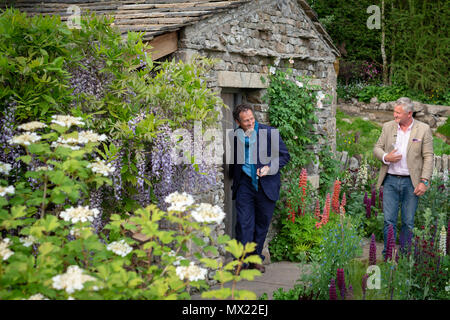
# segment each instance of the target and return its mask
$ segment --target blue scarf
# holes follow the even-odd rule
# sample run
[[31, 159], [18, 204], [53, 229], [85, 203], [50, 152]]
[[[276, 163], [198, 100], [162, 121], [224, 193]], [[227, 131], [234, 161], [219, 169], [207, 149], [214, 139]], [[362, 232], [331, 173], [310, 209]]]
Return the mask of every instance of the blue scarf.
[[255, 125], [254, 130], [251, 135], [250, 138], [245, 135], [242, 128], [238, 128], [238, 136], [245, 144], [245, 162], [242, 168], [244, 172], [251, 178], [253, 187], [258, 191], [258, 177], [256, 173], [256, 161], [250, 161], [250, 157], [253, 152], [251, 152], [256, 145], [257, 136], [258, 132], [258, 126], [259, 126], [257, 121], [255, 121]]

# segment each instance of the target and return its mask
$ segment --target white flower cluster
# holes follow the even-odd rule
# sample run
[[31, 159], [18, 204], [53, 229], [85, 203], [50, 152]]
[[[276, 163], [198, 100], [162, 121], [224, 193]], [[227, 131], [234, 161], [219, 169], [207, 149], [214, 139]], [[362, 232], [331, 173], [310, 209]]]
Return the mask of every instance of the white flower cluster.
[[205, 278], [207, 274], [207, 269], [199, 267], [194, 264], [194, 262], [191, 262], [189, 266], [180, 266], [176, 268], [176, 273], [178, 277], [182, 280], [187, 279], [190, 281], [196, 281], [205, 279]]
[[11, 256], [15, 253], [13, 251], [9, 249], [10, 241], [10, 239], [9, 238], [5, 238], [0, 241], [0, 257], [5, 261]]
[[50, 166], [40, 166], [38, 167], [37, 167], [33, 170], [36, 171], [50, 171], [54, 169]]
[[125, 240], [121, 239], [123, 240], [113, 242], [111, 243], [107, 246], [107, 250], [111, 251], [116, 254], [120, 256], [124, 257], [130, 253], [133, 250], [131, 246], [126, 243]]
[[298, 87], [302, 88], [304, 85], [303, 83], [297, 80], [295, 82]]
[[78, 206], [77, 208], [71, 207], [60, 213], [60, 217], [64, 219], [66, 221], [70, 221], [73, 223], [90, 221], [91, 222], [93, 221], [95, 217], [99, 215], [99, 210], [95, 208], [90, 210], [88, 206], [82, 207], [84, 206]]
[[47, 125], [38, 121], [32, 121], [18, 126], [18, 129], [26, 131], [32, 131], [43, 128], [47, 127]]
[[80, 146], [73, 146], [68, 144], [60, 143], [56, 141], [53, 141], [51, 145], [51, 147], [55, 148], [60, 147], [71, 148], [69, 149], [75, 150], [79, 150], [80, 148]]
[[12, 166], [10, 164], [6, 163], [0, 161], [0, 173], [7, 175], [8, 175], [12, 168]]
[[26, 247], [28, 247], [32, 245], [36, 242], [36, 239], [32, 236], [31, 235], [29, 236], [24, 238], [20, 238], [19, 241]]
[[169, 195], [165, 198], [165, 202], [171, 204], [171, 206], [166, 210], [171, 211], [177, 211], [181, 212], [184, 211], [190, 206], [194, 203], [194, 201], [193, 197], [185, 192], [181, 193], [175, 192]]
[[38, 294], [35, 294], [29, 297], [27, 300], [49, 300], [49, 299], [45, 297], [45, 296], [40, 293], [36, 293]]
[[12, 137], [9, 141], [8, 139], [8, 143], [12, 145], [15, 144], [25, 146], [29, 145], [38, 141], [42, 138], [34, 132], [26, 132], [26, 133], [16, 136]]
[[115, 171], [115, 167], [113, 167], [111, 163], [106, 163], [105, 161], [101, 160], [98, 158], [96, 158], [96, 162], [88, 164], [87, 166], [89, 169], [90, 167], [93, 172], [101, 174], [104, 176], [108, 176], [114, 172]]
[[75, 117], [67, 115], [53, 115], [52, 118], [53, 119], [51, 122], [59, 125], [62, 126], [70, 128], [73, 125], [80, 126], [84, 126], [84, 122], [83, 122], [81, 117]]
[[220, 223], [221, 223], [225, 216], [225, 214], [222, 209], [218, 206], [217, 205], [213, 206], [211, 204], [207, 203], [201, 203], [197, 208], [193, 210], [191, 214], [197, 222], [203, 222], [210, 223], [214, 222], [219, 224]]
[[15, 193], [15, 189], [14, 186], [10, 186], [6, 187], [0, 186], [0, 196], [2, 196], [2, 197], [6, 195], [7, 194], [13, 194]]
[[368, 171], [369, 167], [366, 160], [363, 160], [363, 164], [361, 165], [357, 175], [356, 184], [356, 186], [365, 186], [367, 182], [368, 176]]
[[446, 251], [447, 242], [446, 244], [447, 233], [445, 227], [446, 226], [442, 226], [440, 233], [439, 246], [439, 252], [444, 256], [445, 256], [447, 252]]
[[78, 133], [78, 137], [77, 138], [69, 137], [65, 138], [61, 136], [61, 138], [60, 136], [56, 142], [56, 143], [63, 144], [85, 144], [91, 142], [101, 142], [107, 140], [107, 136], [103, 134], [101, 135], [98, 134], [90, 130], [87, 131], [82, 131]]
[[85, 282], [90, 281], [94, 281], [97, 279], [91, 276], [83, 274], [83, 270], [76, 265], [68, 266], [66, 273], [52, 277], [53, 282], [52, 287], [59, 290], [66, 290], [67, 293], [71, 294], [77, 290], [82, 290]]

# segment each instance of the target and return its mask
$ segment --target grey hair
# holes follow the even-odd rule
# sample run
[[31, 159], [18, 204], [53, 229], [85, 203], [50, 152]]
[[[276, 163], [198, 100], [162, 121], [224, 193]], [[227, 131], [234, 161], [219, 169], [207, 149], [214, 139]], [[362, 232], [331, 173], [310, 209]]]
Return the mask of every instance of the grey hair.
[[402, 97], [398, 99], [397, 99], [395, 103], [395, 106], [402, 106], [404, 111], [407, 112], [414, 112], [414, 106], [411, 99], [406, 97]]

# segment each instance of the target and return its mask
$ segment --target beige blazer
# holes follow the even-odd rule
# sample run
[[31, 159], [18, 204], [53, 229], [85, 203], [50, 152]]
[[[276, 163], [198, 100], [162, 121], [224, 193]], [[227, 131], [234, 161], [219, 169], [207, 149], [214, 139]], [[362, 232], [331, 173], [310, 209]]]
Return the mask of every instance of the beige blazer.
[[[414, 119], [414, 123], [411, 129], [410, 137], [408, 142], [406, 159], [407, 165], [414, 188], [419, 184], [421, 178], [431, 180], [433, 169], [433, 162], [434, 158], [433, 147], [433, 139], [431, 130], [429, 125]], [[382, 132], [373, 150], [374, 156], [381, 161], [384, 153], [388, 153], [394, 149], [393, 145], [396, 141], [396, 137], [398, 128], [398, 124], [393, 120], [383, 124]], [[388, 170], [388, 166], [382, 162], [377, 185], [378, 190], [383, 183], [383, 182]]]

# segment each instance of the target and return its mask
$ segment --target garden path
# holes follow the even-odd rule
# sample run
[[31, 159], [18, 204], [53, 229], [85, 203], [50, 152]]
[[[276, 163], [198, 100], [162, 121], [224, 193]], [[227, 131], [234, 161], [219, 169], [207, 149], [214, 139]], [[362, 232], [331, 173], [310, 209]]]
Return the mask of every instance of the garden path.
[[[266, 269], [266, 272], [260, 276], [256, 277], [253, 281], [242, 280], [236, 284], [236, 290], [249, 290], [255, 293], [259, 297], [265, 293], [266, 293], [269, 300], [273, 300], [273, 292], [281, 288], [287, 291], [293, 288], [302, 273], [309, 272], [311, 266], [307, 264], [302, 265], [297, 262], [280, 261], [282, 262], [276, 262], [265, 265]], [[370, 238], [364, 238], [362, 244], [362, 255], [358, 259], [362, 261], [368, 261], [370, 248]], [[376, 244], [377, 261], [382, 261], [383, 259], [382, 252], [384, 244], [378, 241]], [[204, 300], [199, 293], [191, 295], [192, 300]], [[216, 290], [220, 288], [219, 284], [211, 287], [211, 290]], [[231, 288], [232, 283], [227, 283], [224, 287]]]

